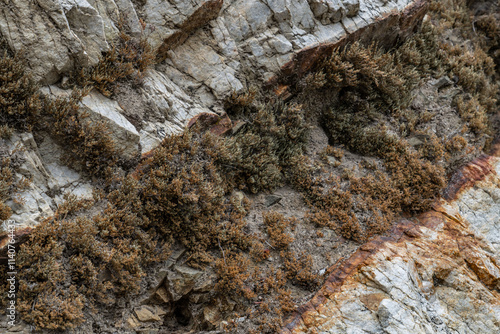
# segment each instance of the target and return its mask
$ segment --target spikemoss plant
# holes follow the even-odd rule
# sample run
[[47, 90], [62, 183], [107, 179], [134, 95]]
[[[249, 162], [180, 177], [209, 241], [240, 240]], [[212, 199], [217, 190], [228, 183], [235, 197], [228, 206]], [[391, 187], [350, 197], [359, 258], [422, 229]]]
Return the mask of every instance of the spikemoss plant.
[[229, 154], [220, 161], [221, 166], [226, 169], [231, 177], [228, 181], [234, 186], [247, 189], [254, 193], [265, 190], [272, 190], [284, 184], [285, 180], [284, 171], [290, 167], [292, 158], [303, 154], [309, 131], [309, 126], [305, 119], [305, 112], [301, 105], [293, 104], [287, 104], [277, 101], [272, 101], [255, 106], [248, 103], [229, 108], [228, 113], [241, 121], [246, 122], [243, 128], [234, 135], [227, 139], [224, 144]]
[[2, 132], [4, 135], [8, 133], [8, 127], [20, 130], [30, 130], [37, 121], [40, 113], [41, 103], [39, 96], [37, 92], [38, 88], [31, 75], [26, 69], [26, 64], [18, 57], [11, 57], [5, 52], [0, 58], [0, 125], [6, 128]]
[[80, 200], [70, 196], [54, 216], [42, 222], [30, 236], [30, 240], [21, 246], [18, 262], [20, 270], [19, 309], [25, 320], [35, 324], [38, 328], [53, 329], [72, 329], [85, 321], [84, 313], [106, 305], [113, 305], [117, 297], [127, 294], [133, 294], [139, 291], [141, 279], [145, 276], [144, 268], [155, 262], [165, 260], [168, 256], [169, 245], [157, 242], [154, 231], [149, 230], [147, 218], [142, 215], [139, 199], [139, 190], [136, 180], [128, 178], [123, 180], [119, 191], [113, 191], [108, 196], [108, 203], [100, 214], [92, 216], [86, 216], [78, 214], [93, 205], [94, 201]]
[[126, 27], [125, 20], [122, 16], [118, 22], [119, 34], [116, 40], [112, 42], [110, 50], [105, 52], [97, 65], [87, 68], [81, 68], [77, 73], [73, 74], [73, 78], [80, 87], [92, 86], [98, 90], [104, 95], [109, 97], [114, 93], [114, 89], [117, 83], [124, 80], [140, 82], [142, 79], [144, 71], [156, 62], [156, 53], [151, 46], [148, 41], [150, 27], [147, 27], [145, 22], [140, 20], [141, 34], [137, 37], [133, 37], [126, 31], [130, 30]]
[[[117, 163], [113, 144], [104, 124], [90, 125], [78, 116], [78, 102], [84, 92], [65, 100], [41, 101], [20, 67], [4, 57], [4, 62], [15, 80], [8, 85], [11, 100], [2, 96], [2, 125], [22, 129], [38, 111], [45, 122], [33, 121], [36, 126], [69, 143], [74, 159], [88, 167], [90, 173], [98, 177], [109, 176], [109, 187], [93, 201], [80, 201], [70, 197], [52, 217], [41, 223], [19, 253], [20, 276], [19, 307], [24, 319], [40, 328], [61, 330], [75, 328], [84, 322], [88, 312], [114, 304], [118, 296], [137, 293], [148, 267], [168, 257], [170, 244], [177, 240], [188, 249], [189, 264], [200, 267], [213, 264], [218, 280], [212, 302], [226, 298], [236, 299], [256, 326], [247, 332], [270, 333], [279, 331], [284, 316], [295, 309], [289, 288], [294, 285], [313, 290], [321, 281], [313, 270], [313, 257], [295, 250], [291, 227], [301, 221], [272, 212], [264, 213], [262, 235], [249, 235], [244, 218], [249, 208], [248, 203], [231, 194], [236, 187], [253, 194], [272, 190], [284, 184], [290, 184], [300, 191], [310, 209], [306, 219], [318, 226], [330, 227], [346, 238], [361, 241], [387, 230], [399, 215], [427, 210], [445, 183], [444, 171], [447, 152], [466, 150], [468, 143], [461, 135], [443, 139], [430, 135], [420, 148], [411, 147], [405, 139], [419, 123], [431, 121], [433, 115], [417, 114], [408, 107], [412, 98], [411, 93], [423, 80], [447, 73], [467, 94], [455, 98], [456, 113], [472, 132], [461, 134], [472, 139], [488, 132], [487, 116], [495, 108], [497, 87], [491, 80], [493, 65], [487, 54], [475, 46], [469, 50], [442, 45], [436, 28], [426, 22], [420, 32], [392, 50], [383, 50], [374, 45], [364, 46], [357, 42], [339, 50], [323, 61], [320, 69], [306, 78], [309, 95], [324, 91], [335, 97], [325, 110], [315, 110], [329, 137], [330, 145], [321, 153], [342, 159], [341, 144], [346, 151], [374, 157], [378, 163], [366, 167], [362, 177], [347, 169], [340, 177], [323, 171], [321, 163], [305, 155], [309, 126], [301, 98], [287, 105], [254, 91], [232, 98], [226, 106], [229, 116], [240, 125], [225, 137], [219, 137], [195, 126], [179, 135], [169, 136], [130, 176], [118, 177], [110, 172]], [[93, 86], [112, 96], [114, 83], [144, 70], [152, 58], [147, 47], [122, 35], [120, 44], [110, 51], [97, 66], [82, 72], [80, 84]], [[454, 4], [444, 13], [434, 12], [445, 26], [461, 28], [469, 21], [461, 1], [449, 0]], [[9, 169], [1, 169], [0, 199], [13, 184]], [[480, 28], [490, 34], [496, 30], [486, 18]], [[271, 254], [280, 267], [262, 264]], [[99, 213], [89, 214], [88, 208], [96, 205], [102, 209]], [[0, 214], [7, 217], [10, 212], [0, 202]]]

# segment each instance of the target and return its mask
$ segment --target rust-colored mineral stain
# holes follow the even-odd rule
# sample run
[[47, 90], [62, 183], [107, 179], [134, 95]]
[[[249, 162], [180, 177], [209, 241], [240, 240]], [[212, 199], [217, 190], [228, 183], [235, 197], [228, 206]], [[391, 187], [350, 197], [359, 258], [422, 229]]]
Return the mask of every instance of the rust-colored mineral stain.
[[286, 99], [290, 94], [289, 90], [289, 86], [287, 85], [279, 85], [274, 91], [275, 95], [283, 99]]
[[[283, 334], [302, 333], [304, 328], [313, 328], [320, 324], [317, 316], [325, 306], [326, 299], [335, 300], [336, 295], [341, 292], [341, 286], [357, 279], [355, 275], [361, 267], [375, 265], [373, 255], [385, 249], [403, 249], [402, 243], [413, 240], [417, 241], [422, 238], [426, 242], [432, 244], [436, 249], [436, 254], [441, 253], [455, 259], [459, 262], [464, 260], [467, 265], [477, 276], [479, 280], [493, 291], [500, 285], [500, 269], [491, 256], [479, 255], [477, 250], [485, 247], [482, 242], [471, 237], [466, 230], [457, 230], [465, 224], [457, 224], [456, 220], [441, 212], [431, 211], [419, 216], [418, 223], [405, 220], [400, 222], [385, 236], [379, 236], [361, 247], [347, 260], [341, 264], [328, 278], [323, 286], [316, 294], [311, 301], [301, 307], [289, 318], [281, 332]], [[439, 243], [435, 244], [425, 238], [418, 228], [423, 225], [432, 229], [443, 223], [445, 228], [440, 231], [442, 238]], [[381, 300], [386, 297], [382, 294], [361, 295], [361, 301], [369, 310], [376, 311]], [[442, 268], [436, 272], [437, 278], [446, 278], [452, 268]]]
[[221, 136], [229, 133], [233, 127], [233, 123], [227, 114], [220, 116], [216, 114], [206, 113], [201, 113], [189, 120], [187, 127], [190, 128], [197, 124], [203, 132], [207, 130], [217, 135]]
[[[417, 226], [424, 226], [430, 229], [435, 229], [443, 223], [446, 227], [446, 233], [453, 242], [454, 247], [458, 246], [464, 253], [468, 267], [472, 270], [485, 285], [491, 288], [496, 288], [500, 283], [500, 277], [495, 276], [488, 268], [494, 266], [500, 270], [492, 258], [488, 259], [473, 255], [473, 250], [480, 246], [476, 240], [470, 242], [468, 234], [457, 230], [466, 227], [466, 223], [446, 212], [437, 202], [435, 208], [416, 217], [416, 223], [406, 220], [397, 223], [386, 236], [380, 236], [361, 246], [351, 257], [340, 264], [336, 264], [337, 268], [333, 270], [323, 286], [311, 301], [299, 308], [287, 321], [281, 333], [292, 334], [297, 329], [311, 321], [311, 316], [324, 304], [326, 299], [333, 298], [340, 290], [341, 286], [357, 272], [359, 268], [366, 264], [371, 256], [385, 247], [388, 243], [392, 244], [412, 239], [418, 239], [423, 236]], [[494, 156], [482, 155], [456, 172], [444, 193], [444, 200], [453, 201], [462, 192], [488, 176], [496, 173], [493, 166]], [[495, 145], [491, 153], [497, 155], [500, 151], [500, 145]], [[369, 299], [364, 302], [374, 307]], [[438, 246], [446, 248], [444, 244]]]
[[443, 191], [443, 199], [450, 201], [455, 200], [461, 192], [472, 187], [475, 183], [485, 179], [488, 175], [496, 173], [492, 165], [492, 161], [495, 157], [483, 154], [470, 163], [458, 170], [452, 177], [447, 188]]
[[383, 248], [385, 243], [390, 242], [398, 242], [403, 238], [407, 239], [411, 238], [405, 232], [413, 229], [416, 225], [408, 220], [404, 220], [395, 226], [388, 234], [390, 236], [379, 236], [358, 249], [350, 258], [345, 261], [336, 269], [332, 272], [325, 282], [323, 286], [316, 294], [311, 301], [299, 308], [288, 320], [281, 333], [293, 333], [293, 329], [297, 327], [301, 322], [307, 325], [308, 319], [307, 313], [314, 312], [329, 298], [340, 291], [340, 289], [347, 279], [356, 273], [374, 253]]
[[[294, 333], [301, 328], [308, 328], [308, 324], [315, 319], [316, 310], [321, 309], [327, 299], [335, 300], [335, 295], [341, 291], [341, 287], [348, 281], [354, 279], [354, 276], [362, 266], [369, 265], [372, 255], [389, 246], [410, 240], [418, 240], [425, 237], [418, 226], [424, 226], [432, 230], [437, 230], [440, 225], [444, 225], [443, 233], [449, 242], [440, 243], [435, 245], [443, 254], [447, 254], [452, 258], [463, 258], [470, 270], [475, 273], [480, 281], [492, 290], [497, 289], [500, 285], [500, 270], [493, 257], [485, 255], [477, 255], [479, 249], [485, 249], [480, 240], [472, 238], [466, 222], [446, 211], [437, 201], [433, 209], [417, 216], [414, 222], [403, 220], [399, 222], [384, 236], [379, 236], [361, 246], [351, 257], [340, 264], [336, 263], [337, 268], [332, 272], [322, 287], [310, 302], [300, 307], [287, 321], [281, 333], [286, 334]], [[493, 165], [494, 156], [482, 155], [461, 169], [455, 174], [446, 190], [445, 199], [452, 202], [461, 192], [495, 172]], [[375, 309], [376, 301], [382, 297], [374, 295], [372, 299], [367, 296], [363, 302], [371, 309]], [[497, 154], [500, 150], [495, 146], [493, 153]], [[441, 276], [446, 277], [447, 273], [443, 272]]]

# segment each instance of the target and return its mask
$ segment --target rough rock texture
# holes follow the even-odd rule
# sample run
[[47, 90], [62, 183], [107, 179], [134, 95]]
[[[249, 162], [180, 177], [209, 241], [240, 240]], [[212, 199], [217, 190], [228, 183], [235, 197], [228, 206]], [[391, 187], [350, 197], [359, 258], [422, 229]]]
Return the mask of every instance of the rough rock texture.
[[7, 204], [13, 209], [13, 214], [11, 218], [20, 224], [19, 228], [29, 227], [33, 227], [42, 219], [52, 215], [57, 207], [63, 200], [63, 196], [68, 193], [83, 197], [88, 197], [92, 196], [92, 187], [88, 181], [83, 180], [79, 173], [61, 164], [59, 161], [62, 150], [63, 149], [47, 137], [39, 147], [35, 141], [32, 134], [24, 133], [13, 135], [11, 139], [7, 141], [7, 148], [11, 153], [15, 150], [21, 155], [16, 158], [21, 165], [19, 169], [20, 176], [33, 180], [30, 184], [29, 188], [18, 194], [17, 198], [24, 199], [20, 202], [9, 201]]
[[[206, 315], [208, 307], [198, 307], [193, 303], [206, 303], [209, 299], [209, 290], [213, 288], [213, 285], [216, 279], [213, 273], [209, 273], [183, 265], [176, 264], [176, 261], [185, 253], [185, 249], [181, 248], [174, 251], [163, 267], [149, 277], [154, 283], [152, 284], [153, 288], [147, 294], [148, 297], [141, 302], [141, 306], [135, 308], [126, 316], [125, 324], [128, 328], [148, 330], [151, 326], [160, 325], [169, 319], [194, 317], [198, 323], [205, 323], [211, 320], [210, 315]], [[216, 312], [219, 317], [218, 322], [220, 322], [220, 312]], [[187, 303], [188, 299], [191, 303]]]
[[[0, 3], [0, 37], [14, 52], [23, 52], [38, 81], [49, 86], [43, 89], [49, 94], [70, 94], [53, 85], [78, 67], [96, 64], [118, 33], [120, 15], [135, 36], [142, 34], [140, 18], [150, 28], [149, 39], [162, 62], [146, 73], [138, 94], [148, 106], [147, 115], [137, 125], [125, 117], [125, 110], [133, 109], [122, 100], [115, 101], [93, 92], [82, 100], [83, 109], [94, 120], [106, 120], [125, 160], [149, 152], [168, 134], [180, 132], [192, 119], [221, 120], [222, 101], [229, 95], [264, 83], [282, 95], [289, 93], [287, 87], [316, 66], [318, 60], [340, 45], [356, 40], [375, 40], [387, 45], [411, 33], [427, 11], [425, 0], [152, 0], [15, 0]], [[435, 209], [412, 220], [401, 221], [388, 237], [380, 237], [364, 245], [348, 260], [339, 264], [317, 296], [293, 315], [282, 333], [500, 333], [500, 270], [499, 264], [500, 230], [500, 194], [499, 185], [500, 157], [483, 156], [457, 173], [442, 202], [436, 204]], [[25, 202], [8, 202], [14, 212], [12, 219], [23, 223], [16, 232], [18, 242], [23, 242], [31, 229], [43, 218], [52, 214], [68, 192], [81, 197], [92, 196], [92, 185], [77, 172], [59, 163], [62, 148], [46, 136], [42, 142], [35, 142], [33, 135], [17, 133], [7, 142], [7, 150], [20, 149], [21, 166], [19, 172], [33, 181], [30, 188], [19, 194]], [[124, 318], [130, 328], [141, 328], [146, 324], [160, 322], [168, 315], [182, 318], [183, 314], [176, 314], [186, 299], [201, 303], [215, 279], [200, 271], [175, 264], [176, 257], [153, 277], [155, 287], [141, 305], [133, 308]], [[188, 311], [196, 318], [216, 326], [223, 320], [215, 307]], [[0, 260], [5, 258], [6, 234], [0, 234]], [[215, 132], [222, 134], [232, 127], [221, 121]], [[173, 305], [171, 309], [161, 308], [156, 301]], [[280, 200], [270, 197], [268, 207]]]
[[[149, 152], [168, 134], [179, 133], [194, 116], [201, 114], [222, 113], [223, 99], [235, 92], [240, 92], [252, 86], [261, 86], [266, 80], [269, 85], [291, 82], [313, 67], [318, 58], [333, 50], [335, 46], [359, 37], [387, 42], [412, 31], [421, 19], [425, 10], [425, 0], [370, 1], [366, 0], [228, 0], [167, 1], [149, 0], [134, 3], [129, 0], [17, 0], [0, 4], [0, 40], [4, 40], [14, 52], [23, 52], [37, 79], [42, 83], [53, 84], [79, 67], [97, 64], [101, 52], [108, 50], [111, 42], [118, 34], [118, 23], [120, 19], [130, 28], [132, 36], [147, 33], [152, 46], [159, 50], [159, 57], [165, 60], [146, 73], [142, 86], [133, 98], [144, 101], [147, 110], [139, 123], [131, 122], [129, 116], [137, 113], [134, 102], [118, 97], [116, 102], [94, 92], [84, 98], [81, 109], [90, 115], [90, 120], [105, 120], [112, 131], [113, 137], [125, 159]], [[25, 205], [16, 205], [15, 218], [35, 223], [43, 216], [39, 213], [50, 212], [49, 207], [59, 201], [60, 191], [55, 189], [74, 192], [78, 195], [87, 195], [91, 189], [75, 171], [63, 166], [53, 157], [61, 155], [58, 149], [30, 147], [25, 154], [31, 157], [43, 155], [38, 151], [53, 152], [45, 155], [50, 163], [27, 158], [33, 165], [27, 171], [40, 171], [40, 176], [33, 179], [34, 189], [23, 195], [26, 199]], [[71, 93], [52, 85], [43, 88], [44, 94], [63, 95]], [[150, 29], [142, 32], [139, 16]]]
[[[107, 47], [106, 41], [102, 39], [98, 26], [103, 26], [102, 20], [95, 9], [86, 1], [57, 1], [46, 0], [42, 1], [17, 1], [3, 4], [0, 16], [0, 33], [7, 41], [11, 49], [17, 52], [25, 52], [26, 57], [33, 66], [33, 70], [36, 76], [40, 81], [50, 83], [57, 81], [60, 73], [71, 70], [78, 63], [84, 65], [90, 65], [97, 62], [99, 53], [103, 47]], [[70, 23], [74, 21], [76, 31], [80, 31], [82, 36], [89, 37], [90, 44], [87, 53], [83, 42], [71, 28]], [[89, 35], [80, 30], [87, 23], [95, 32], [89, 31]], [[91, 35], [97, 39], [91, 40]], [[65, 16], [69, 12], [69, 17]]]
[[419, 216], [413, 221], [406, 220], [399, 223], [387, 237], [379, 237], [363, 246], [350, 258], [333, 271], [326, 283], [311, 301], [302, 307], [289, 321], [282, 333], [454, 333], [496, 333], [500, 331], [500, 281], [498, 223], [500, 200], [498, 192], [500, 159], [496, 156], [482, 156], [466, 166], [455, 175], [447, 192], [447, 198], [436, 204], [433, 210]]
[[139, 154], [139, 142], [140, 136], [136, 129], [123, 115], [123, 111], [116, 101], [111, 100], [96, 91], [93, 91], [82, 99], [83, 108], [80, 108], [81, 111], [88, 113], [90, 121], [104, 121], [108, 124], [113, 138], [118, 150], [119, 154], [126, 159], [131, 159], [135, 157]]
[[40, 82], [50, 84], [58, 81], [63, 73], [68, 73], [77, 66], [89, 66], [97, 63], [102, 52], [109, 49], [108, 41], [112, 40], [118, 33], [115, 22], [119, 19], [120, 14], [126, 17], [125, 20], [137, 34], [140, 31], [138, 17], [130, 0], [37, 0], [35, 1], [12, 1], [0, 3], [0, 34], [13, 51], [23, 53], [28, 60], [36, 77]]
[[[108, 50], [110, 43], [118, 33], [117, 22], [121, 16], [133, 33], [139, 34], [141, 30], [138, 16], [151, 28], [148, 37], [153, 47], [159, 50], [159, 57], [168, 59], [157, 68], [161, 73], [151, 72], [149, 81], [155, 81], [162, 75], [161, 81], [171, 81], [163, 94], [180, 90], [190, 98], [183, 98], [185, 104], [200, 105], [206, 108], [220, 108], [220, 99], [255, 84], [259, 85], [273, 77], [286, 64], [285, 75], [298, 74], [311, 65], [317, 57], [330, 51], [337, 42], [361, 31], [366, 38], [382, 40], [389, 42], [401, 34], [408, 33], [421, 18], [420, 14], [424, 1], [400, 0], [390, 1], [342, 0], [225, 0], [169, 1], [148, 0], [135, 7], [130, 0], [41, 0], [33, 1], [19, 0], [9, 4], [0, 4], [0, 35], [15, 52], [23, 51], [39, 81], [50, 84], [56, 82], [79, 66], [88, 66], [96, 63], [101, 52]], [[196, 106], [191, 106], [187, 113], [171, 104], [170, 109], [179, 115], [172, 126], [185, 123], [187, 117], [197, 113]], [[385, 29], [390, 25], [392, 30]]]

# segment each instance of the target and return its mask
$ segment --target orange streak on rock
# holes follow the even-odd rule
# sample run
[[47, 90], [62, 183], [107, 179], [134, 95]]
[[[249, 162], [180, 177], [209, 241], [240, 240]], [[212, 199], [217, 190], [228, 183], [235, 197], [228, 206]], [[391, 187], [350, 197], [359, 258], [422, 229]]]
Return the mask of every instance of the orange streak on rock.
[[456, 199], [461, 192], [471, 187], [477, 182], [483, 180], [488, 175], [492, 173], [496, 174], [491, 162], [496, 158], [488, 155], [482, 155], [460, 169], [453, 175], [448, 186], [443, 193], [443, 198], [449, 201]]

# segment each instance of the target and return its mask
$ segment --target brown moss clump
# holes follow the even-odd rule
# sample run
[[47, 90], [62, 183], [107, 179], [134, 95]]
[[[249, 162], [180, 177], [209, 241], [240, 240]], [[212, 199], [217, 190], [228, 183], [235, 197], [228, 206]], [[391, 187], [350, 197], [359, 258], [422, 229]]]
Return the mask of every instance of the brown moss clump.
[[248, 299], [252, 299], [256, 296], [250, 284], [252, 279], [251, 264], [250, 260], [240, 253], [230, 253], [228, 255], [218, 259], [215, 264], [215, 269], [217, 277], [217, 282], [216, 287], [220, 292], [243, 297]]
[[[39, 96], [37, 92], [38, 88], [31, 76], [26, 70], [26, 64], [18, 57], [12, 57], [5, 53], [0, 58], [0, 125], [25, 131], [30, 130], [37, 121], [40, 111], [41, 106]], [[8, 134], [8, 130], [4, 129], [2, 137]]]
[[456, 100], [456, 107], [459, 114], [461, 118], [468, 122], [468, 126], [474, 133], [479, 134], [484, 133], [488, 128], [488, 121], [487, 111], [483, 105], [479, 101], [477, 96], [473, 96], [466, 100], [463, 96], [458, 96]]
[[459, 135], [455, 135], [455, 136], [450, 139], [450, 140], [446, 142], [446, 150], [451, 153], [456, 152], [461, 152], [468, 144], [467, 140], [464, 137]]
[[0, 59], [0, 220], [8, 219], [12, 213], [11, 208], [4, 203], [11, 198], [14, 193], [27, 187], [30, 181], [23, 179], [19, 179], [15, 175], [15, 170], [19, 165], [16, 149], [12, 152], [7, 151], [4, 140], [8, 139], [12, 136], [14, 129], [23, 131], [27, 131], [31, 130], [38, 119], [41, 107], [41, 103], [40, 98], [37, 92], [38, 87], [34, 82], [31, 76], [25, 69], [25, 65], [19, 57], [11, 57], [5, 52]]
[[271, 243], [272, 247], [278, 249], [287, 248], [294, 240], [291, 234], [287, 232], [291, 224], [297, 224], [296, 220], [292, 218], [285, 218], [283, 215], [276, 212], [263, 213], [264, 223], [266, 227], [266, 231], [269, 236]]
[[66, 148], [66, 162], [72, 164], [76, 164], [92, 175], [99, 176], [109, 175], [112, 169], [118, 162], [118, 153], [107, 124], [102, 121], [95, 122], [87, 119], [88, 115], [79, 111], [81, 99], [87, 92], [75, 89], [70, 97], [53, 99], [45, 98], [42, 113], [44, 122], [39, 125], [39, 129], [47, 130], [51, 136], [64, 143]]
[[415, 71], [401, 63], [395, 53], [385, 52], [374, 44], [364, 48], [358, 41], [342, 49], [338, 49], [320, 65], [320, 72], [325, 74], [325, 86], [351, 93], [350, 99], [355, 98], [360, 98], [373, 109], [381, 107], [390, 112], [408, 103], [409, 99], [409, 93], [416, 85], [418, 77]]
[[3, 158], [0, 165], [0, 220], [5, 220], [9, 218], [12, 214], [12, 210], [4, 202], [9, 199], [11, 194], [13, 185], [15, 184], [14, 179], [13, 171], [10, 167], [10, 159]]
[[38, 86], [34, 84], [30, 74], [26, 71], [24, 62], [18, 57], [11, 57], [6, 54], [0, 58], [0, 133], [2, 137], [10, 137], [13, 129], [21, 131], [45, 131], [65, 144], [68, 149], [68, 162], [75, 162], [92, 175], [102, 175], [117, 163], [117, 153], [109, 131], [106, 124], [102, 122], [90, 122], [85, 115], [79, 112], [79, 103], [82, 97], [87, 94], [89, 90], [81, 90], [75, 89], [72, 95], [68, 98], [51, 99], [47, 97], [43, 98], [38, 92]]
[[202, 134], [195, 131], [186, 131], [183, 135], [167, 137], [151, 158], [139, 165], [141, 181], [144, 185], [141, 196], [146, 214], [159, 232], [166, 236], [178, 240], [191, 251], [191, 259], [203, 262], [212, 262], [212, 257], [207, 253], [208, 249], [231, 243], [235, 243], [249, 247], [249, 241], [240, 233], [238, 240], [229, 237], [236, 232], [232, 231], [241, 228], [240, 220], [231, 220], [230, 213], [230, 203], [225, 196], [230, 190], [215, 162], [222, 160], [227, 153], [224, 149], [222, 140], [209, 132]]
[[119, 29], [119, 35], [116, 41], [112, 43], [111, 50], [105, 52], [97, 65], [89, 68], [82, 68], [74, 77], [77, 84], [82, 87], [92, 86], [101, 92], [105, 96], [110, 97], [114, 92], [114, 87], [116, 83], [122, 80], [128, 80], [141, 81], [144, 71], [156, 62], [156, 54], [149, 43], [146, 25], [141, 19], [141, 33], [139, 37], [135, 38], [128, 33], [124, 18], [121, 18], [118, 23]]
[[279, 102], [270, 102], [265, 104], [254, 106], [249, 104], [237, 105], [228, 109], [228, 113], [241, 121], [246, 122], [242, 129], [225, 141], [225, 146], [229, 154], [220, 161], [220, 165], [227, 170], [228, 180], [233, 186], [248, 190], [254, 193], [265, 190], [271, 190], [284, 184], [285, 180], [285, 170], [289, 168], [293, 157], [302, 155], [308, 138], [309, 128], [305, 120], [305, 114], [301, 105], [291, 104], [286, 104]]
[[[474, 35], [465, 30], [463, 35], [474, 42], [454, 45], [441, 39], [440, 33], [445, 29], [454, 28], [468, 30], [472, 25], [471, 14], [463, 1], [449, 0], [449, 6], [433, 1], [431, 15], [432, 19], [423, 23], [422, 30], [397, 47], [385, 51], [373, 44], [367, 46], [356, 42], [336, 50], [320, 64], [316, 70], [304, 79], [305, 95], [299, 98], [309, 102], [307, 95], [312, 93], [328, 95], [329, 105], [321, 105], [320, 122], [329, 137], [329, 144], [343, 147], [351, 152], [375, 158], [380, 163], [369, 168], [374, 171], [344, 170], [343, 180], [326, 175], [311, 162], [297, 160], [297, 167], [292, 171], [294, 183], [303, 191], [312, 211], [307, 216], [318, 226], [329, 226], [347, 238], [361, 241], [374, 234], [384, 232], [390, 225], [390, 220], [405, 212], [417, 212], [428, 209], [445, 184], [445, 171], [450, 171], [450, 167], [470, 156], [471, 148], [457, 139], [449, 143], [446, 138], [440, 138], [426, 129], [426, 123], [434, 122], [435, 113], [418, 111], [410, 106], [414, 92], [419, 85], [430, 80], [431, 76], [440, 77], [444, 75], [454, 79], [462, 89], [455, 98], [454, 105], [464, 124], [463, 135], [467, 134], [476, 145], [483, 145], [485, 136], [491, 133], [490, 114], [495, 109], [498, 86], [494, 81], [494, 62], [486, 52], [488, 48]], [[425, 139], [414, 147], [410, 146], [406, 140], [409, 135]], [[485, 31], [494, 32], [496, 28], [487, 23], [493, 20], [484, 18]], [[319, 155], [325, 160], [328, 154], [329, 146]], [[362, 173], [369, 175], [360, 177], [353, 175]], [[451, 155], [449, 150], [461, 150]]]
[[402, 192], [401, 210], [414, 213], [429, 209], [432, 202], [439, 194], [439, 191], [446, 185], [445, 181], [444, 168], [422, 158], [418, 153], [408, 152], [402, 156], [395, 152], [391, 152], [387, 157], [385, 163], [386, 167], [390, 172], [394, 187]]
[[148, 221], [142, 214], [139, 199], [139, 190], [137, 182], [132, 179], [124, 179], [120, 189], [109, 193], [108, 202], [102, 212], [92, 217], [78, 214], [93, 205], [93, 201], [81, 201], [71, 196], [53, 218], [46, 219], [33, 231], [28, 242], [22, 245], [19, 254], [19, 309], [25, 320], [34, 324], [39, 328], [52, 329], [73, 329], [85, 321], [85, 312], [92, 311], [97, 307], [114, 304], [117, 297], [139, 292], [141, 279], [145, 276], [144, 269], [154, 263], [165, 259], [168, 255], [168, 245], [158, 244], [154, 232], [148, 229]]
[[[462, 34], [470, 43], [455, 44], [448, 42], [440, 42], [446, 71], [450, 72], [458, 78], [458, 83], [463, 87], [465, 91], [473, 96], [487, 113], [493, 112], [497, 106], [498, 90], [498, 84], [492, 79], [495, 75], [495, 58], [498, 64], [498, 22], [492, 14], [474, 17], [465, 0], [431, 1], [431, 12], [434, 19], [438, 21], [437, 29], [441, 32], [447, 29], [454, 28]], [[481, 113], [476, 113], [477, 119], [471, 119], [476, 132], [483, 133], [490, 126]], [[482, 126], [479, 124], [487, 124]]]
[[329, 145], [327, 145], [323, 150], [318, 153], [320, 158], [324, 161], [323, 162], [329, 163], [330, 162], [328, 158], [329, 156], [336, 157], [335, 164], [336, 167], [341, 164], [342, 159], [344, 155], [344, 150], [341, 148], [337, 147], [333, 147]]
[[312, 287], [318, 284], [318, 276], [312, 272], [313, 260], [311, 254], [307, 254], [303, 251], [299, 253], [288, 251], [281, 251], [280, 256], [282, 257], [287, 278], [288, 278], [297, 283], [303, 285], [307, 287]]

